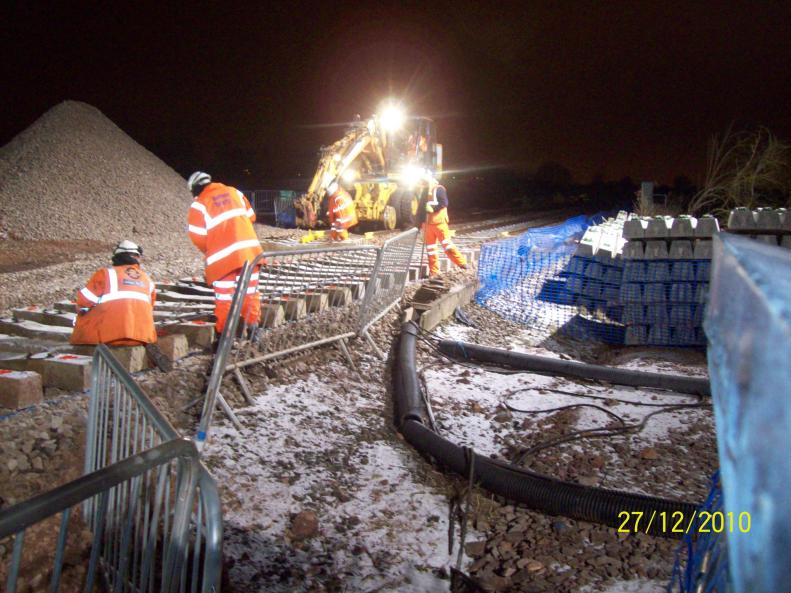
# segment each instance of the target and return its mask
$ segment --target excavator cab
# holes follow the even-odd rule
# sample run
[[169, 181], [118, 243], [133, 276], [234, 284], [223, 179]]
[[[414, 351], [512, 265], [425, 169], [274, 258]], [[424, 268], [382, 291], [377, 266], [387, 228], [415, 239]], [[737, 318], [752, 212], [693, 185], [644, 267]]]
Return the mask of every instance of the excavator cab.
[[343, 138], [331, 145], [321, 149], [319, 165], [307, 192], [295, 201], [297, 226], [312, 228], [326, 221], [327, 188], [335, 179], [349, 191], [355, 203], [358, 220], [365, 225], [388, 229], [408, 228], [414, 225], [418, 202], [416, 189], [421, 176], [427, 171], [438, 177], [442, 168], [442, 145], [437, 142], [436, 128], [433, 121], [426, 117], [410, 117], [385, 111], [365, 121], [359, 120], [351, 123]]

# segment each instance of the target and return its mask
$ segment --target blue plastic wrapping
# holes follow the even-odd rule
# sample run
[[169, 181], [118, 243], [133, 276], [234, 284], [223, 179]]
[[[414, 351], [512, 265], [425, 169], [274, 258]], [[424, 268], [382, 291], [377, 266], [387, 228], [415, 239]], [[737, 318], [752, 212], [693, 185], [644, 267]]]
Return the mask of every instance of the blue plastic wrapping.
[[751, 524], [748, 533], [728, 533], [728, 550], [734, 591], [748, 593], [791, 591], [791, 454], [791, 274], [791, 251], [736, 236], [722, 236], [714, 239], [714, 255], [709, 301], [704, 325], [709, 342], [708, 357], [717, 429], [725, 512], [736, 517], [748, 512]]

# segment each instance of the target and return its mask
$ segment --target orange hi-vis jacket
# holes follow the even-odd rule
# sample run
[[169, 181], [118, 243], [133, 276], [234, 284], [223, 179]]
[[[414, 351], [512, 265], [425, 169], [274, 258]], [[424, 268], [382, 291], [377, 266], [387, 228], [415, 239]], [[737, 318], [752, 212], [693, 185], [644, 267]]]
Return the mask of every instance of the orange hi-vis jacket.
[[246, 197], [235, 188], [219, 183], [210, 183], [192, 203], [188, 215], [188, 230], [191, 241], [205, 254], [205, 277], [209, 285], [233, 271], [242, 267], [245, 261], [251, 261], [262, 252], [261, 247], [252, 224], [255, 220], [255, 214]]
[[426, 212], [426, 223], [431, 225], [446, 224], [450, 223], [447, 211], [447, 207], [448, 203], [447, 198], [447, 194], [444, 186], [438, 185], [433, 190], [431, 193], [431, 199], [426, 202], [434, 208], [434, 212]]
[[329, 203], [329, 219], [333, 230], [345, 230], [359, 223], [354, 202], [349, 193], [342, 189], [338, 189], [336, 193], [331, 196]]
[[156, 295], [154, 284], [143, 270], [136, 264], [103, 268], [94, 273], [84, 288], [77, 293], [78, 314], [70, 340], [71, 344], [112, 344], [153, 343], [158, 340], [154, 324], [153, 311]]

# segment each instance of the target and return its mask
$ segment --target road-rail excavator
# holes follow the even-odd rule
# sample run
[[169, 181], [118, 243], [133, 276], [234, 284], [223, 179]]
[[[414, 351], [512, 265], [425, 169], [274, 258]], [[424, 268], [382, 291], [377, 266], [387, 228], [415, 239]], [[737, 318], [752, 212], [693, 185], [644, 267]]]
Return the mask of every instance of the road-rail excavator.
[[432, 119], [426, 117], [406, 116], [398, 105], [390, 104], [366, 121], [357, 116], [342, 138], [330, 145], [321, 148], [319, 164], [307, 192], [295, 200], [296, 224], [304, 228], [313, 228], [326, 222], [328, 197], [327, 189], [335, 180], [350, 192], [356, 206], [358, 220], [366, 226], [387, 229], [408, 228], [414, 225], [418, 202], [415, 188], [421, 177], [427, 173], [439, 178], [442, 167], [442, 145], [437, 143], [436, 128]]

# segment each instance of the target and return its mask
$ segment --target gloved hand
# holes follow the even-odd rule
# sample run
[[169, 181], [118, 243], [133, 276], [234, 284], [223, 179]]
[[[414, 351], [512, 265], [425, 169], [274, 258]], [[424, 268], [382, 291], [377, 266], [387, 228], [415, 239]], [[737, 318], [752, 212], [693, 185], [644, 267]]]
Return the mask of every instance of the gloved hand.
[[433, 213], [434, 211], [432, 206], [428, 203], [426, 203], [426, 207], [425, 208], [427, 213]]

